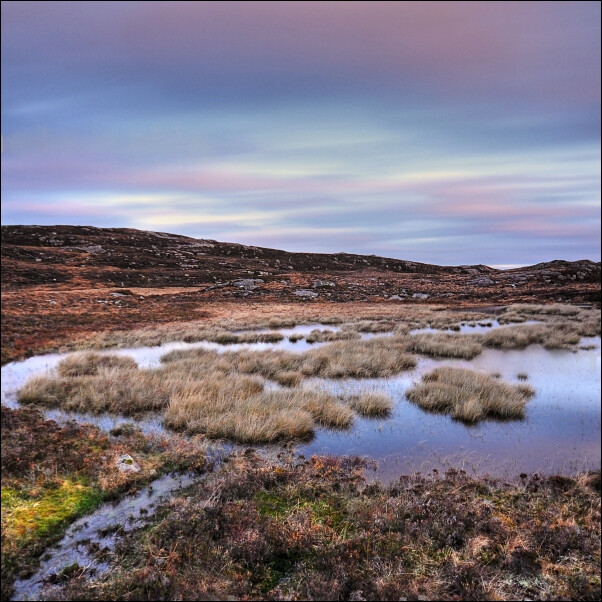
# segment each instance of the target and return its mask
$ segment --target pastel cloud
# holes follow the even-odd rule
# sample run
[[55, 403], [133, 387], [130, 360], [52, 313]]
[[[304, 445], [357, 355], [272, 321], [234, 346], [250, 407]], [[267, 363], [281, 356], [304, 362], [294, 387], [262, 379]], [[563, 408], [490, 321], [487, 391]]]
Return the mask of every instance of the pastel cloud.
[[2, 223], [86, 223], [147, 228], [298, 250], [376, 253], [440, 263], [528, 263], [560, 256], [570, 259], [600, 257], [600, 6], [593, 2], [524, 3], [422, 2], [287, 3], [241, 2], [60, 3], [8, 2], [2, 4], [2, 123], [5, 145], [2, 166]]

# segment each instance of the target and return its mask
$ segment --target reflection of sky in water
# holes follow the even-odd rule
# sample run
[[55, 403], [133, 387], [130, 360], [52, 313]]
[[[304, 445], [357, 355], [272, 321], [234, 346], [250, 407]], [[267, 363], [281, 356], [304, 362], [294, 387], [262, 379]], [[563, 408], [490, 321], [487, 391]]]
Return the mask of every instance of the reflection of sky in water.
[[[576, 352], [544, 350], [541, 346], [531, 346], [525, 350], [504, 351], [488, 349], [471, 361], [421, 358], [416, 369], [393, 378], [333, 381], [312, 378], [303, 385], [308, 388], [319, 387], [338, 393], [373, 390], [389, 392], [396, 404], [388, 419], [358, 419], [349, 431], [318, 430], [313, 442], [297, 446], [299, 452], [305, 454], [360, 454], [379, 460], [379, 476], [385, 480], [413, 470], [425, 471], [448, 466], [460, 467], [470, 472], [498, 474], [515, 474], [519, 472], [548, 471], [573, 472], [600, 466], [600, 338], [582, 339], [582, 344], [596, 344], [596, 349]], [[536, 396], [527, 404], [526, 420], [509, 422], [486, 421], [470, 428], [445, 416], [427, 413], [405, 400], [405, 390], [427, 370], [441, 364], [471, 367], [489, 373], [500, 373], [503, 380], [516, 383], [518, 373], [528, 373], [528, 382], [536, 389]], [[132, 356], [144, 368], [157, 366], [162, 355], [171, 350], [199, 347], [222, 350], [277, 348], [302, 351], [312, 347], [304, 341], [290, 343], [286, 338], [277, 344], [254, 344], [221, 346], [213, 343], [171, 343], [158, 347], [105, 351]], [[64, 355], [54, 354], [30, 358], [22, 362], [9, 364], [2, 368], [2, 403], [15, 406], [14, 392], [32, 376], [52, 369]], [[106, 430], [131, 419], [113, 417], [69, 414], [77, 419], [92, 422]], [[146, 432], [161, 432], [163, 428], [158, 417], [149, 417], [140, 423]], [[280, 330], [287, 337], [293, 333], [306, 334], [316, 327], [337, 330], [331, 326], [310, 325]], [[68, 415], [60, 410], [49, 410], [49, 418], [63, 419]]]

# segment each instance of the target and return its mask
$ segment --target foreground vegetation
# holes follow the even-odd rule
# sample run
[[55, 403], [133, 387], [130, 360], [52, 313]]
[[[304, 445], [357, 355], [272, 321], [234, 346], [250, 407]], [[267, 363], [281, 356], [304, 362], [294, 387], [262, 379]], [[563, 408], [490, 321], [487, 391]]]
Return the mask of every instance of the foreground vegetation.
[[[172, 470], [193, 469], [201, 471], [206, 467], [204, 446], [178, 437], [158, 438], [143, 436], [138, 430], [123, 430], [111, 437], [90, 426], [80, 426], [74, 423], [60, 426], [53, 421], [44, 420], [39, 412], [33, 409], [12, 410], [2, 405], [2, 599], [9, 599], [15, 577], [24, 577], [34, 569], [43, 550], [58, 539], [73, 520], [93, 510], [105, 501], [136, 490], [163, 472]], [[123, 453], [132, 454], [141, 471], [124, 473], [117, 470], [116, 461]]]
[[450, 471], [443, 476], [407, 476], [388, 486], [363, 481], [364, 461], [352, 458], [314, 457], [305, 461], [286, 455], [274, 462], [263, 460], [250, 450], [232, 458], [215, 477], [197, 484], [160, 507], [146, 527], [127, 535], [112, 557], [113, 568], [104, 579], [88, 583], [81, 572], [45, 599], [106, 600], [242, 599], [373, 600], [426, 599], [463, 600], [564, 599], [595, 600], [600, 598], [600, 473], [575, 478], [534, 476], [509, 484]]

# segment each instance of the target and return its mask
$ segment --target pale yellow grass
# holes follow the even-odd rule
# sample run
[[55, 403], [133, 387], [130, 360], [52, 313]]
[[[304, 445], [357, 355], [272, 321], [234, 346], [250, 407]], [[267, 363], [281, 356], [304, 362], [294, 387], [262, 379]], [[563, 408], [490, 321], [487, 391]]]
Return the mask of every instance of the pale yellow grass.
[[504, 419], [520, 419], [524, 417], [526, 403], [534, 394], [534, 390], [528, 385], [512, 385], [501, 382], [488, 375], [468, 369], [448, 367], [440, 367], [424, 375], [421, 383], [416, 384], [406, 392], [407, 399], [428, 411], [450, 414], [454, 419], [469, 423], [474, 423], [489, 417]]
[[449, 334], [441, 333], [424, 333], [410, 336], [407, 338], [408, 350], [413, 352], [436, 357], [452, 357], [457, 358], [472, 359], [481, 353], [483, 348], [478, 335]]
[[359, 414], [363, 416], [372, 417], [385, 417], [391, 414], [393, 406], [392, 399], [387, 394], [378, 392], [365, 392], [357, 395], [348, 396], [345, 400], [349, 406]]

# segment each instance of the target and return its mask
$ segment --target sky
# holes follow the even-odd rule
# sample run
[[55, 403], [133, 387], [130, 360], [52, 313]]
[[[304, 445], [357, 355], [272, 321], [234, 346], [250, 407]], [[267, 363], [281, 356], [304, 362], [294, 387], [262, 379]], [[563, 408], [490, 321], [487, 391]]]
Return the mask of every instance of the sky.
[[480, 263], [497, 266], [523, 265], [555, 259], [600, 259], [600, 2], [1, 2], [2, 224], [68, 224], [136, 228], [297, 251], [371, 254], [445, 265]]

